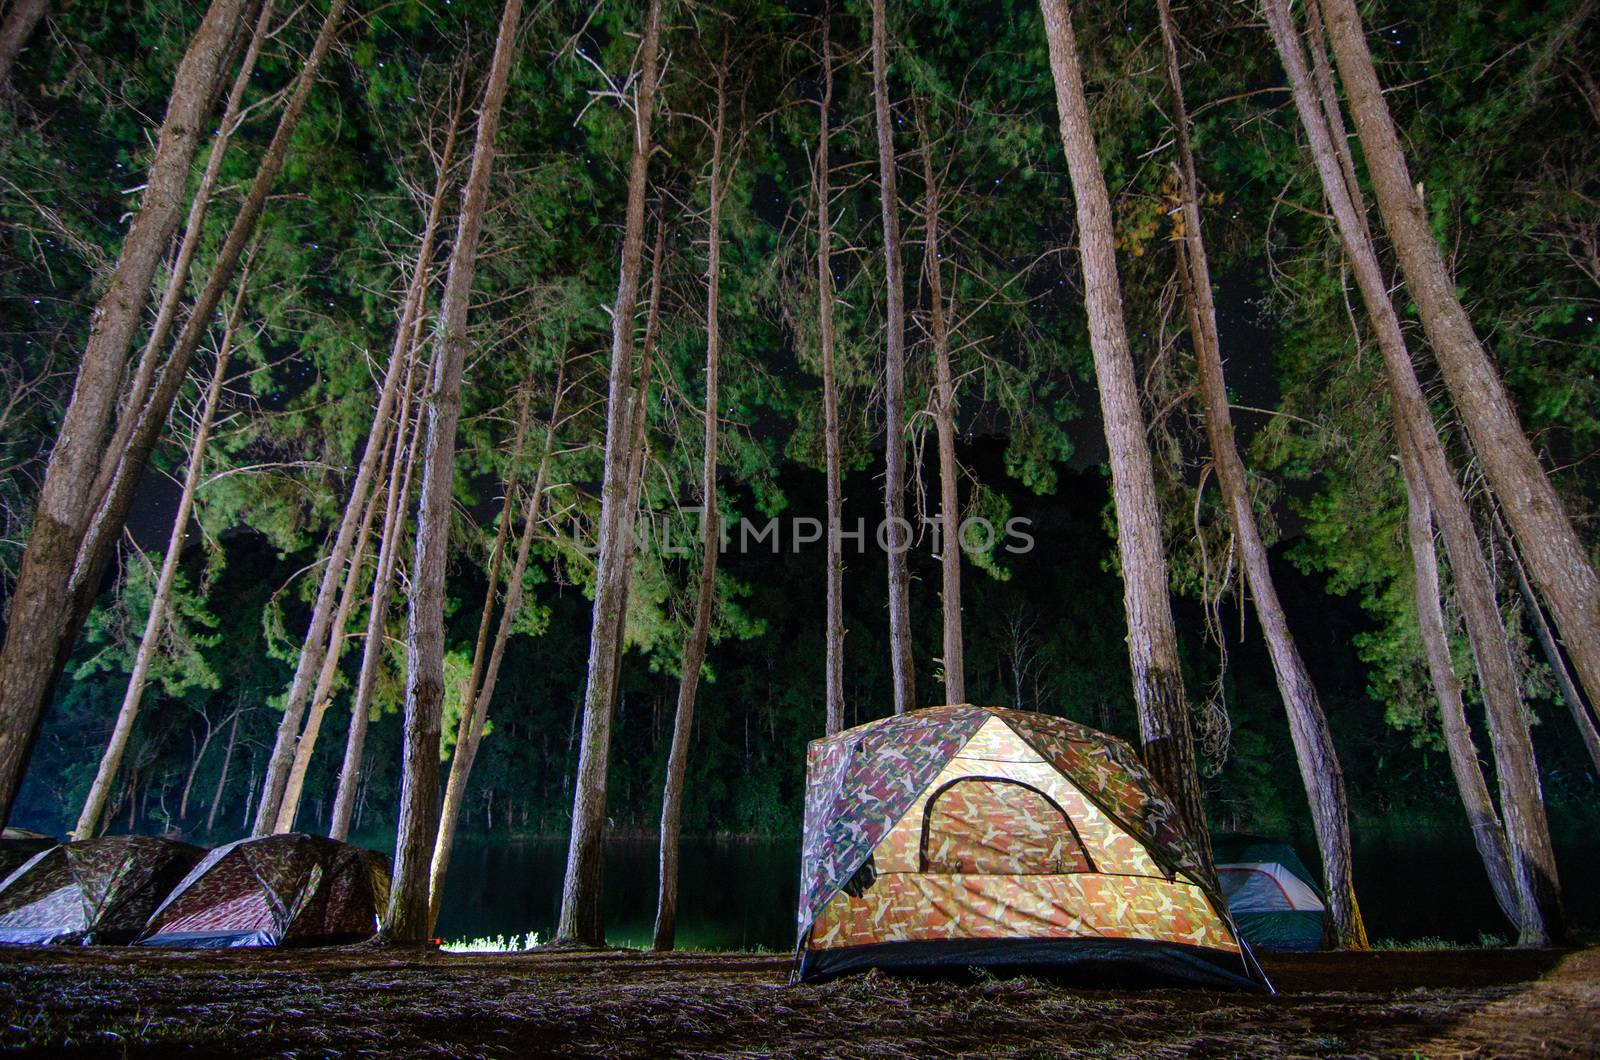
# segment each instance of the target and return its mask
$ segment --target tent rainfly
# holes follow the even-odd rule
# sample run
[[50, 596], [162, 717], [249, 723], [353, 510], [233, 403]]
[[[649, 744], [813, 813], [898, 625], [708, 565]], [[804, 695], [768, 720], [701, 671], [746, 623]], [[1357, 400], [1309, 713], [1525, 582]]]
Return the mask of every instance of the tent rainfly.
[[1317, 950], [1324, 936], [1328, 916], [1314, 877], [1287, 842], [1249, 835], [1225, 834], [1215, 837], [1213, 847], [1221, 887], [1238, 930], [1252, 947], [1264, 950], [1298, 952]]
[[55, 845], [37, 854], [0, 883], [0, 944], [127, 944], [139, 933], [152, 911], [204, 854], [200, 848], [176, 841], [138, 836], [112, 836]]
[[389, 874], [386, 860], [380, 854], [327, 838], [302, 834], [280, 834], [237, 841], [214, 850], [190, 872], [154, 913], [135, 945], [204, 948], [323, 945], [360, 941], [376, 933], [380, 911], [387, 905]]
[[869, 968], [1050, 970], [1095, 983], [1142, 983], [1257, 988], [1266, 982], [1231, 928], [1222, 898], [1208, 886], [1200, 856], [1182, 829], [1175, 808], [1156, 786], [1131, 748], [1115, 738], [1055, 716], [960, 704], [922, 709], [872, 722], [811, 743], [808, 756], [796, 979], [817, 980]]

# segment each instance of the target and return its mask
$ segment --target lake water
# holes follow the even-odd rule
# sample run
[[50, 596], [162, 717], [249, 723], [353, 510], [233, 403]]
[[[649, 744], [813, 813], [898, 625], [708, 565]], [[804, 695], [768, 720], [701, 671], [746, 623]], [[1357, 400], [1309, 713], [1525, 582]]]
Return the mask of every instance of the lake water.
[[[1357, 841], [1357, 890], [1372, 939], [1413, 940], [1430, 936], [1469, 944], [1485, 933], [1505, 937], [1510, 929], [1499, 913], [1470, 840], [1424, 835], [1367, 837]], [[799, 862], [799, 840], [685, 840], [681, 855], [678, 945], [691, 948], [791, 950], [794, 944]], [[566, 845], [564, 839], [487, 839], [462, 837], [454, 853], [437, 933], [447, 939], [520, 934], [532, 931], [548, 941], [558, 918]], [[652, 839], [616, 839], [608, 845], [604, 900], [608, 939], [614, 945], [649, 946], [657, 889], [656, 848]], [[1557, 849], [1571, 922], [1587, 934], [1600, 929], [1600, 847], [1591, 836], [1557, 836]]]

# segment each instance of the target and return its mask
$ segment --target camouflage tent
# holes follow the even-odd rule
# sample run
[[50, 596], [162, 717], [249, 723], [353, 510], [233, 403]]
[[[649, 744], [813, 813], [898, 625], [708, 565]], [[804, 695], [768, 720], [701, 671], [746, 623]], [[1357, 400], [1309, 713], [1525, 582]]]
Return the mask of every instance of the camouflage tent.
[[176, 841], [136, 836], [114, 836], [55, 845], [35, 856], [0, 883], [0, 943], [17, 944], [127, 944], [139, 933], [153, 909], [204, 854], [200, 848]]
[[373, 936], [388, 896], [389, 876], [386, 860], [379, 854], [331, 839], [303, 834], [282, 834], [243, 840], [215, 849], [183, 879], [150, 918], [137, 946], [214, 947], [319, 945], [358, 941]]
[[1311, 951], [1320, 947], [1327, 923], [1327, 912], [1315, 879], [1288, 843], [1257, 836], [1227, 833], [1214, 838], [1213, 847], [1221, 889], [1240, 933], [1256, 950]]
[[1035, 713], [962, 705], [922, 709], [857, 727], [810, 744], [803, 842], [797, 977], [815, 979], [872, 967], [1068, 968], [1096, 981], [1178, 982], [1204, 985], [1253, 986], [1260, 978], [1239, 942], [1170, 801], [1161, 794], [1131, 748], [1118, 740], [1067, 720]]

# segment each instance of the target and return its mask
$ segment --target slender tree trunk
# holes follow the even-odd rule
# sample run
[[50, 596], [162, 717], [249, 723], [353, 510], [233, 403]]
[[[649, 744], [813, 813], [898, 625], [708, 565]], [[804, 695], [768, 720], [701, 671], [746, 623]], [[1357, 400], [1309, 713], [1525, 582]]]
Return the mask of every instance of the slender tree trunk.
[[1171, 610], [1152, 466], [1123, 316], [1108, 192], [1099, 165], [1068, 7], [1065, 0], [1041, 0], [1060, 115], [1061, 135], [1074, 193], [1091, 342], [1110, 463], [1135, 701], [1139, 716], [1143, 758], [1164, 791], [1172, 798], [1207, 867], [1210, 863], [1210, 847]]
[[[349, 617], [360, 591], [366, 557], [377, 512], [386, 505], [381, 481], [368, 497], [335, 612], [330, 624], [330, 636], [302, 731], [295, 745], [293, 759], [273, 831], [277, 833], [292, 833], [299, 810], [306, 776], [325, 715], [329, 707], [345, 641]], [[378, 467], [380, 471], [401, 459], [395, 443], [400, 429], [396, 418], [394, 430], [389, 433]]]
[[1495, 519], [1494, 528], [1509, 557], [1525, 607], [1528, 612], [1543, 653], [1551, 670], [1561, 695], [1567, 704], [1575, 725], [1579, 732], [1597, 776], [1600, 776], [1600, 732], [1580, 692], [1574, 683], [1553, 633], [1545, 617], [1538, 597], [1528, 580], [1524, 566], [1511, 539], [1497, 515]]
[[943, 627], [943, 663], [947, 704], [965, 703], [963, 630], [961, 586], [961, 515], [958, 496], [959, 469], [955, 449], [956, 400], [950, 360], [948, 326], [942, 280], [942, 255], [940, 250], [941, 198], [925, 121], [918, 111], [926, 192], [925, 211], [926, 238], [924, 260], [929, 283], [931, 327], [935, 373], [934, 415], [938, 446], [940, 478], [941, 550]]
[[0, 25], [0, 92], [9, 85], [11, 73], [18, 57], [48, 9], [48, 0], [12, 0]]
[[726, 46], [717, 72], [716, 105], [709, 184], [704, 433], [702, 479], [702, 558], [693, 624], [682, 649], [682, 669], [664, 787], [659, 832], [658, 905], [651, 946], [659, 952], [673, 949], [676, 930], [679, 838], [681, 830], [684, 783], [701, 668], [705, 658], [715, 596], [716, 572], [720, 542], [718, 498], [716, 489], [719, 403], [721, 218], [723, 197], [728, 174], [724, 172], [727, 57]]
[[827, 486], [826, 597], [825, 628], [826, 652], [825, 669], [826, 735], [833, 735], [844, 728], [844, 647], [842, 529], [843, 498], [837, 373], [835, 368], [834, 285], [831, 263], [833, 241], [831, 215], [830, 111], [833, 97], [833, 70], [829, 30], [831, 9], [824, 12], [822, 49], [824, 88], [819, 108], [820, 130], [815, 164], [818, 208], [818, 257], [819, 337], [822, 365], [824, 410], [824, 440]]
[[420, 945], [427, 940], [429, 928], [429, 867], [436, 837], [439, 807], [439, 750], [443, 694], [444, 594], [460, 390], [468, 339], [467, 322], [482, 220], [486, 211], [496, 135], [514, 53], [522, 0], [506, 0], [479, 118], [471, 167], [465, 187], [440, 313], [439, 333], [429, 382], [428, 421], [415, 552], [415, 568], [407, 634], [407, 673], [400, 808], [390, 903], [378, 936], [385, 944]]
[[243, 99], [255, 69], [262, 44], [268, 34], [274, 9], [274, 0], [263, 0], [244, 57], [236, 74], [204, 168], [192, 198], [177, 253], [170, 268], [156, 316], [132, 378], [121, 401], [115, 430], [101, 457], [91, 494], [98, 505], [106, 495], [144, 404], [187, 288], [193, 260], [203, 236], [204, 221], [220, 171], [233, 135], [243, 119]]
[[633, 361], [635, 316], [644, 239], [645, 207], [660, 32], [661, 0], [650, 0], [640, 52], [640, 75], [633, 109], [634, 127], [618, 291], [613, 308], [613, 330], [595, 592], [578, 767], [557, 941], [603, 946], [604, 925], [601, 901], [607, 777], [620, 645], [624, 624], [624, 602], [630, 544], [626, 520], [633, 518], [626, 505], [631, 452], [627, 395]]
[[405, 430], [403, 470], [398, 460], [391, 464], [386, 508], [360, 671], [354, 696], [329, 832], [331, 838], [347, 841], [359, 791], [372, 696], [386, 640], [390, 598], [404, 530], [424, 405], [420, 403], [414, 418], [409, 411], [416, 389], [414, 379], [421, 359], [425, 307], [437, 228], [442, 214], [460, 114], [459, 99], [447, 129], [415, 267], [405, 296], [395, 344], [404, 341], [408, 366], [398, 418], [400, 429]]
[[1314, 685], [1295, 642], [1271, 574], [1268, 553], [1260, 535], [1250, 497], [1248, 473], [1238, 451], [1229, 404], [1207, 256], [1202, 237], [1199, 188], [1193, 159], [1176, 36], [1168, 0], [1158, 0], [1167, 71], [1172, 90], [1181, 201], [1181, 237], [1175, 244], [1212, 460], [1249, 590], [1254, 600], [1289, 723], [1290, 731], [1319, 846], [1332, 929], [1338, 949], [1366, 950], [1369, 944], [1353, 881], [1353, 861], [1346, 788], [1331, 729]]
[[1442, 606], [1430, 502], [1415, 448], [1408, 435], [1402, 432], [1398, 438], [1408, 506], [1408, 536], [1413, 559], [1414, 587], [1421, 641], [1440, 708], [1441, 726], [1454, 780], [1471, 828], [1474, 841], [1499, 907], [1513, 926], [1520, 926], [1520, 908], [1504, 829], [1485, 779], [1462, 699], [1462, 687], [1451, 660]]
[[622, 626], [612, 654], [612, 685], [620, 689], [621, 670], [626, 644], [626, 620], [629, 610], [632, 565], [642, 544], [631, 531], [641, 510], [642, 487], [648, 450], [646, 439], [648, 400], [655, 348], [658, 336], [661, 292], [666, 248], [666, 221], [664, 212], [659, 216], [644, 339], [640, 355], [640, 366], [627, 413], [630, 449], [625, 506], [630, 531], [626, 539], [619, 610], [622, 617]]
[[26, 548], [10, 597], [5, 642], [0, 648], [0, 825], [6, 821], [54, 684], [64, 641], [77, 633], [65, 602], [76, 556], [93, 513], [90, 489], [108, 432], [126, 356], [163, 251], [178, 222], [190, 165], [203, 132], [220, 68], [230, 49], [243, 0], [213, 0], [176, 71], [168, 106], [139, 205], [106, 290], [92, 314], [89, 337], [46, 469]]
[[183, 821], [187, 819], [187, 807], [193, 785], [206, 752], [219, 729], [212, 726], [209, 717], [202, 714], [206, 726], [204, 735], [199, 744], [186, 775], [179, 799], [178, 820]]
[[188, 463], [163, 562], [156, 581], [145, 626], [113, 730], [85, 800], [73, 837], [81, 840], [97, 835], [102, 816], [136, 720], [151, 665], [162, 638], [171, 591], [188, 533], [188, 527], [204, 465], [204, 459], [231, 358], [232, 342], [244, 302], [245, 287], [242, 282], [219, 343], [216, 363], [203, 402], [188, 456]]
[[916, 708], [915, 667], [910, 624], [908, 552], [911, 546], [911, 528], [904, 516], [905, 469], [904, 434], [904, 287], [896, 171], [897, 166], [889, 94], [885, 0], [872, 0], [872, 79], [879, 166], [886, 274], [885, 457], [885, 524], [880, 539], [887, 541], [890, 652], [895, 714]]
[[208, 835], [214, 831], [217, 815], [225, 789], [235, 749], [239, 719], [244, 708], [235, 708], [229, 727], [229, 735], [225, 746], [223, 762], [210, 804], [206, 822], [206, 831]]
[[1354, 0], [1323, 0], [1326, 26], [1380, 212], [1444, 381], [1530, 570], [1532, 580], [1546, 600], [1590, 700], [1600, 702], [1600, 579], [1560, 498], [1542, 468], [1498, 372], [1461, 303], [1454, 280], [1433, 237], [1424, 205], [1412, 180], [1367, 44]]
[[51, 686], [64, 669], [77, 633], [85, 621], [126, 522], [138, 482], [161, 435], [173, 401], [211, 319], [250, 242], [270, 190], [283, 165], [294, 130], [315, 82], [320, 65], [339, 29], [346, 0], [333, 0], [312, 48], [301, 69], [274, 134], [214, 264], [151, 394], [141, 411], [127, 449], [81, 543], [67, 588], [66, 606], [57, 608], [69, 615], [49, 677]]
[[[485, 667], [481, 667], [481, 684], [469, 683], [441, 813], [441, 819], [430, 868], [430, 926], [437, 923], [456, 832], [476, 755], [484, 734], [487, 717], [508, 639], [522, 606], [524, 579], [533, 538], [540, 521], [539, 513], [560, 415], [565, 379], [565, 362], [558, 369], [554, 398], [534, 485], [524, 504], [524, 523], [506, 592], [506, 598]], [[510, 524], [512, 512], [508, 503], [502, 525]], [[496, 582], [491, 581], [491, 596]], [[520, 440], [515, 451], [521, 452]]]
[[1468, 511], [1436, 431], [1394, 312], [1366, 223], [1359, 188], [1349, 182], [1354, 164], [1338, 155], [1343, 132], [1335, 101], [1325, 95], [1319, 103], [1285, 0], [1264, 0], [1264, 7], [1324, 189], [1383, 356], [1402, 444], [1410, 439], [1445, 541], [1484, 697], [1501, 796], [1502, 810], [1522, 911], [1519, 928], [1521, 944], [1538, 946], [1564, 934], [1559, 885], [1531, 740], [1487, 566]]

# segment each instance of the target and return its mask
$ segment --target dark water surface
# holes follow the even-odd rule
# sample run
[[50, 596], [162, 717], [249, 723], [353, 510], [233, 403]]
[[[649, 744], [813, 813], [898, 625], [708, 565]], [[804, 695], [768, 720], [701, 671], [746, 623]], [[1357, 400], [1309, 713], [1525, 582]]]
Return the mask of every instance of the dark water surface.
[[[1358, 837], [1356, 848], [1357, 888], [1371, 938], [1409, 941], [1428, 937], [1474, 944], [1482, 934], [1507, 936], [1509, 929], [1498, 911], [1469, 837], [1424, 833]], [[685, 839], [681, 856], [679, 945], [686, 948], [790, 950], [794, 945], [799, 863], [799, 839], [767, 840]], [[453, 857], [437, 934], [446, 939], [536, 933], [548, 941], [557, 921], [566, 847], [563, 839], [461, 837]], [[616, 839], [608, 845], [604, 902], [609, 941], [616, 945], [649, 946], [657, 888], [656, 849], [652, 839]], [[1592, 935], [1600, 928], [1600, 841], [1571, 827], [1555, 837], [1570, 919], [1579, 931]], [[1315, 866], [1314, 846], [1301, 843], [1300, 856]]]

